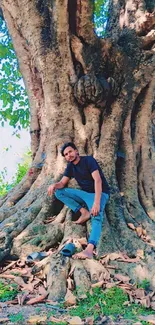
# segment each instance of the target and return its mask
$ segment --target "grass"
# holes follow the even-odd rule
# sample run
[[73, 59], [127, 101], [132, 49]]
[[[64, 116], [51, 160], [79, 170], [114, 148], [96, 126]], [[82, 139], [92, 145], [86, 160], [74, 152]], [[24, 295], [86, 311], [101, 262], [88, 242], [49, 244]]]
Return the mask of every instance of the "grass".
[[24, 317], [22, 313], [20, 313], [13, 315], [13, 314], [9, 316], [10, 321], [16, 324], [19, 323], [21, 324], [22, 321], [24, 321]]
[[148, 289], [149, 291], [150, 285], [150, 281], [148, 279], [144, 279], [142, 282], [138, 282], [137, 285], [138, 288], [141, 288], [147, 291]]
[[10, 300], [13, 300], [16, 296], [18, 294], [17, 285], [8, 285], [4, 284], [1, 280], [0, 283], [0, 301], [2, 302]]
[[82, 319], [93, 315], [95, 320], [101, 315], [112, 316], [115, 320], [119, 314], [125, 319], [131, 319], [136, 321], [138, 316], [140, 315], [155, 314], [155, 311], [146, 308], [140, 305], [136, 304], [125, 305], [124, 303], [128, 302], [128, 296], [122, 289], [117, 287], [112, 288], [104, 291], [99, 288], [94, 289], [92, 296], [89, 292], [87, 295], [87, 298], [79, 301], [76, 308], [71, 310], [70, 313], [71, 316], [78, 316], [82, 318]]
[[[146, 308], [138, 304], [129, 303], [128, 296], [120, 287], [114, 287], [109, 289], [105, 290], [99, 288], [95, 288], [92, 294], [87, 293], [87, 298], [79, 300], [75, 308], [68, 310], [68, 314], [72, 317], [73, 316], [78, 316], [82, 319], [93, 316], [97, 323], [97, 321], [100, 316], [110, 316], [114, 320], [116, 320], [118, 316], [122, 316], [124, 320], [131, 320], [133, 325], [138, 320], [138, 316], [142, 315], [146, 315], [155, 314], [155, 313], [152, 309]], [[7, 285], [0, 281], [0, 301], [5, 301], [14, 299], [18, 293], [16, 285]], [[23, 324], [24, 318], [23, 313], [17, 313], [19, 314], [9, 316], [11, 322], [18, 324]], [[50, 319], [50, 316], [55, 316], [55, 311], [50, 310], [47, 315], [48, 319]], [[140, 287], [148, 288], [148, 282], [144, 281], [146, 282], [140, 284]], [[48, 325], [55, 325], [55, 323], [49, 320], [48, 321]], [[36, 313], [40, 313], [41, 310], [39, 306], [36, 309]], [[149, 325], [149, 323], [145, 321], [140, 321], [144, 325]], [[66, 323], [60, 320], [59, 325], [65, 325]], [[62, 303], [60, 305], [64, 307]]]

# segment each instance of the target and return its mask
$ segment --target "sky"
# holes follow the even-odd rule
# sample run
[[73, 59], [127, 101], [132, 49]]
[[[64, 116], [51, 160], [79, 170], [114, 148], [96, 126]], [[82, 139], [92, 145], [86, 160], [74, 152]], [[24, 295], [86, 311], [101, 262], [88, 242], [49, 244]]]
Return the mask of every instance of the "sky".
[[22, 162], [22, 158], [23, 154], [27, 152], [30, 148], [30, 136], [28, 131], [24, 130], [24, 129], [20, 131], [20, 139], [15, 136], [17, 135], [13, 135], [14, 129], [6, 123], [5, 122], [5, 127], [0, 127], [0, 173], [3, 172], [5, 167], [7, 168], [7, 174], [5, 178], [6, 181], [11, 182], [12, 177], [15, 175], [17, 168], [18, 163]]

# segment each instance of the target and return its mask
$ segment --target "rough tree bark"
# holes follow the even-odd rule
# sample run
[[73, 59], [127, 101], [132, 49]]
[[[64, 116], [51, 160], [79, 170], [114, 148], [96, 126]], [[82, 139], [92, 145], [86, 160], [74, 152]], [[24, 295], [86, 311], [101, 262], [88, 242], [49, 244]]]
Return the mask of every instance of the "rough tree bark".
[[[148, 257], [150, 266], [154, 258], [155, 216], [155, 113], [154, 99], [155, 87], [154, 76], [155, 66], [154, 62], [155, 16], [150, 2], [142, 0], [121, 0], [115, 1], [109, 0], [109, 16], [106, 39], [98, 38], [94, 31], [93, 20], [93, 1], [79, 0], [58, 0], [54, 1], [44, 0], [2, 0], [1, 6], [15, 49], [29, 98], [31, 113], [31, 144], [33, 159], [31, 168], [20, 184], [11, 191], [0, 203], [0, 219], [1, 223], [0, 242], [0, 260], [6, 257], [10, 252], [22, 256], [34, 251], [46, 250], [63, 243], [70, 238], [82, 238], [87, 236], [86, 227], [72, 225], [71, 213], [56, 200], [47, 196], [47, 186], [60, 178], [63, 172], [65, 164], [60, 154], [60, 146], [67, 141], [74, 141], [78, 148], [81, 155], [86, 154], [93, 155], [99, 162], [111, 186], [111, 197], [107, 206], [103, 226], [103, 232], [98, 248], [98, 254], [104, 254], [117, 251], [125, 252], [131, 256], [136, 256], [137, 248], [145, 250], [147, 266]], [[78, 287], [89, 288], [94, 266], [91, 262], [74, 262], [70, 259], [63, 260], [60, 255], [47, 258], [46, 269], [50, 297], [56, 300], [65, 295], [67, 274], [74, 263], [74, 280]], [[56, 214], [56, 219], [49, 225], [42, 222]], [[155, 275], [153, 270], [149, 278], [155, 287]], [[96, 280], [100, 272], [100, 266], [96, 266]]]

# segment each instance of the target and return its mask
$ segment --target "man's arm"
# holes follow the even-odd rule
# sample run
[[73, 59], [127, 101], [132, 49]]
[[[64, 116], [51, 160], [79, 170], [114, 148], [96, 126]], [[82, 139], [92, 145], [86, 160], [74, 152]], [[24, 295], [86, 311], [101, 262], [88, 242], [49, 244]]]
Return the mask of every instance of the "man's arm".
[[93, 216], [95, 216], [99, 213], [100, 209], [100, 203], [102, 191], [102, 180], [101, 178], [98, 170], [96, 170], [91, 174], [94, 180], [95, 193], [95, 197], [93, 206], [91, 210], [91, 214], [92, 212]]
[[70, 178], [66, 176], [63, 176], [61, 180], [58, 182], [49, 186], [48, 191], [48, 195], [50, 196], [54, 193], [56, 189], [60, 189], [65, 187], [66, 184], [67, 186], [68, 181], [69, 183]]

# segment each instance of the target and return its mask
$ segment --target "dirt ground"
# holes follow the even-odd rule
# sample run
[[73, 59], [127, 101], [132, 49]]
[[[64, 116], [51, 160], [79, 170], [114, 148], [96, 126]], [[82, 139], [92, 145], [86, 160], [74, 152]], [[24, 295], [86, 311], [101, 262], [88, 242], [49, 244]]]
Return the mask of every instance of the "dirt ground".
[[[9, 306], [8, 307], [6, 303], [1, 303], [0, 324], [9, 324], [7, 325], [15, 324], [19, 324], [23, 325], [28, 324], [42, 324], [47, 325], [61, 324], [65, 318], [72, 319], [72, 318], [69, 314], [69, 309], [68, 312], [63, 311], [63, 308], [61, 312], [50, 307], [46, 307], [46, 306], [42, 304], [38, 304], [35, 306], [23, 306], [17, 305], [13, 306]], [[119, 318], [115, 321], [114, 321], [109, 317], [104, 316], [100, 316], [94, 324], [99, 325], [132, 325], [134, 321], [124, 319], [117, 317]], [[90, 319], [78, 324], [78, 319], [77, 322], [73, 324], [75, 325], [90, 325], [92, 324], [90, 320]], [[136, 325], [141, 325], [142, 323], [137, 321]], [[54, 320], [56, 317], [56, 323]], [[75, 321], [76, 322], [76, 318]]]
[[[0, 302], [0, 324], [18, 324], [16, 325], [32, 324], [55, 325], [55, 324], [86, 325], [132, 325], [155, 324], [155, 314], [147, 316], [145, 323], [139, 316], [138, 321], [126, 319], [121, 316], [116, 318], [103, 315], [98, 316], [98, 318], [94, 320], [93, 315], [84, 319], [77, 316], [70, 316], [72, 308], [77, 308], [76, 299], [74, 295], [74, 289], [72, 275], [68, 275], [68, 282], [67, 292], [70, 294], [65, 296], [65, 307], [50, 300], [48, 300], [47, 284], [46, 279], [42, 273], [34, 275], [32, 271], [33, 267], [29, 265], [23, 260], [12, 261], [8, 260], [0, 266], [0, 280], [3, 284], [2, 288], [2, 292], [8, 294], [8, 284], [13, 290], [15, 285], [18, 290], [16, 296], [12, 298], [7, 296], [6, 302]], [[110, 258], [115, 259], [124, 258], [122, 255], [114, 253], [108, 256], [105, 256], [100, 260], [100, 267], [105, 266], [104, 278], [102, 273], [97, 283], [93, 284], [91, 290], [96, 287], [109, 289], [116, 286], [128, 294], [128, 300], [124, 303], [130, 303], [134, 302], [149, 309], [148, 314], [151, 309], [155, 311], [155, 291], [139, 288], [130, 282], [130, 277], [119, 273], [114, 274], [110, 272], [107, 263], [107, 257], [109, 262]], [[93, 308], [98, 308], [99, 295], [96, 295], [96, 302]], [[126, 263], [131, 262], [130, 258], [126, 258], [125, 259]], [[81, 305], [83, 316], [83, 301]], [[37, 266], [41, 262], [35, 262]], [[133, 261], [137, 263], [137, 258]], [[94, 309], [92, 309], [92, 314], [94, 314]], [[119, 307], [123, 305], [119, 303]], [[94, 261], [94, 263], [99, 263]]]
[[[134, 322], [136, 321], [124, 319], [118, 316], [115, 322], [111, 317], [103, 316], [99, 316], [97, 320], [93, 324], [91, 318], [91, 317], [78, 323], [78, 319], [75, 318], [69, 315], [70, 310], [66, 311], [65, 309], [56, 310], [49, 306], [48, 307], [44, 304], [38, 304], [34, 306], [23, 306], [17, 305], [13, 306], [9, 306], [5, 303], [0, 303], [1, 308], [0, 317], [0, 324], [6, 324], [10, 325], [15, 324], [21, 325], [30, 324], [35, 324], [50, 325], [61, 324], [67, 320], [69, 321], [69, 324], [78, 325], [94, 325], [92, 324], [101, 325], [134, 325], [132, 324], [138, 325], [142, 325], [141, 321]], [[58, 308], [60, 307], [55, 307]]]

